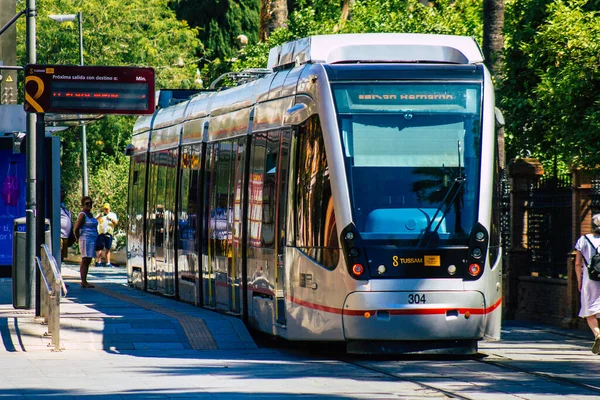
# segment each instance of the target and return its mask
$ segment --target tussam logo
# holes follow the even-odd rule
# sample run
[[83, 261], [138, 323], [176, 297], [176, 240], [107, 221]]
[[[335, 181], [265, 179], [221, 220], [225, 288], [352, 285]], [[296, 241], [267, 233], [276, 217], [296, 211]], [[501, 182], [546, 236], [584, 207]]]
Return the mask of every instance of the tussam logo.
[[144, 81], [145, 83], [146, 79], [146, 78], [142, 76], [136, 76], [136, 81]]
[[423, 258], [400, 258], [400, 262], [403, 264], [408, 264], [423, 263]]

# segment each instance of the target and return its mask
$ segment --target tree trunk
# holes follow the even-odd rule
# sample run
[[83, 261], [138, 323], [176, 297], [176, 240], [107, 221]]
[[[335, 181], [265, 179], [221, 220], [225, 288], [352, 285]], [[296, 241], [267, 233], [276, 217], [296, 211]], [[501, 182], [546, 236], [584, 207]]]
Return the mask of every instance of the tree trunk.
[[[504, 43], [503, 38], [504, 16], [504, 0], [484, 0], [483, 7], [483, 52], [486, 65], [490, 72], [495, 85], [498, 86], [502, 83], [503, 75], [503, 58]], [[504, 127], [497, 129], [497, 143], [501, 168], [505, 168], [505, 136]]]
[[485, 63], [492, 75], [497, 81], [501, 78], [503, 63], [503, 54], [504, 44], [503, 37], [504, 15], [504, 0], [484, 0], [483, 7], [483, 52], [485, 59]]
[[353, 5], [355, 0], [344, 0], [343, 2], [341, 15], [340, 20], [340, 24], [342, 27], [349, 18], [351, 5], [352, 6]]
[[260, 15], [260, 26], [259, 37], [261, 41], [265, 41], [275, 29], [287, 26], [288, 13], [287, 0], [261, 0]]

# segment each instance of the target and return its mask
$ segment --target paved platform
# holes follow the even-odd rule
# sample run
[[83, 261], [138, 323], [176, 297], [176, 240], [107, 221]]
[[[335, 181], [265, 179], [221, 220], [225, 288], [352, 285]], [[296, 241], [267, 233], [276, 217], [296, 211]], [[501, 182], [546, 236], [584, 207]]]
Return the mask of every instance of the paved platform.
[[[80, 287], [78, 266], [63, 264], [62, 273], [68, 287], [67, 296], [61, 300], [61, 320], [60, 343], [65, 350], [106, 350], [115, 352], [133, 350], [219, 350], [256, 349], [257, 345], [240, 319], [222, 314], [128, 287], [126, 283], [126, 272], [124, 267], [92, 267], [88, 279], [96, 288], [86, 289]], [[13, 310], [12, 299], [5, 296], [5, 302], [0, 307], [0, 329], [3, 345], [0, 351], [32, 351], [46, 349], [52, 340], [44, 335], [47, 327], [34, 318], [34, 310]], [[11, 279], [4, 279], [0, 284], [3, 294], [11, 291]]]

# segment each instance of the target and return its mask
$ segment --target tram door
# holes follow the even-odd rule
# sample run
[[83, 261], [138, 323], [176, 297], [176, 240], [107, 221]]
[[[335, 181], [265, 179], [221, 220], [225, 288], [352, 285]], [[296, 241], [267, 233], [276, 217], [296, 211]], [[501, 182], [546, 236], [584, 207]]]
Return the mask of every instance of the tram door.
[[252, 314], [259, 329], [270, 330], [274, 323], [285, 324], [285, 283], [284, 264], [285, 224], [290, 141], [291, 132], [278, 130], [254, 135], [251, 154], [248, 208], [249, 227], [248, 232], [248, 285], [252, 292]]
[[276, 268], [275, 286], [276, 290], [276, 322], [280, 324], [285, 325], [286, 320], [285, 315], [285, 256], [287, 206], [290, 156], [291, 130], [281, 132], [279, 144], [279, 157], [277, 171], [277, 187], [276, 224], [277, 239], [275, 244], [276, 248], [275, 254], [276, 258], [275, 262]]
[[233, 262], [233, 219], [235, 195], [234, 171], [237, 149], [237, 140], [228, 140], [213, 144], [213, 163], [212, 167], [213, 177], [210, 190], [209, 241], [208, 261], [210, 273], [209, 279], [215, 283], [209, 287], [209, 303], [219, 310], [234, 312], [240, 308], [235, 305], [236, 290], [236, 279], [235, 266]]

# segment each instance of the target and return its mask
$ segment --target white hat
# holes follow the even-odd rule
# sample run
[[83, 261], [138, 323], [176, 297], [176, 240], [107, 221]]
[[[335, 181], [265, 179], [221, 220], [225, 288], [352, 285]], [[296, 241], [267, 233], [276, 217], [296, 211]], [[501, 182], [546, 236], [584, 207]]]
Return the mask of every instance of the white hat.
[[600, 229], [600, 214], [596, 214], [592, 216], [592, 223], [594, 230]]

